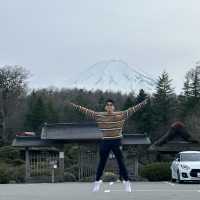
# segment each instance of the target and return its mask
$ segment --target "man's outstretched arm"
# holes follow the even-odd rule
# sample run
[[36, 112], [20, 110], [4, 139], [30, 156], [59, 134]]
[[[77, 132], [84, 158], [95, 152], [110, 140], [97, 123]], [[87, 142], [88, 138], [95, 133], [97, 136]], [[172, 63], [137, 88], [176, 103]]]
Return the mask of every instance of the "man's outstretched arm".
[[96, 112], [92, 110], [76, 104], [72, 102], [67, 101], [67, 104], [73, 107], [74, 109], [79, 111], [86, 115], [86, 116], [90, 118], [95, 119], [96, 115]]
[[148, 102], [149, 98], [146, 99], [140, 103], [127, 109], [128, 110], [123, 111], [124, 117], [127, 118], [129, 117], [134, 113], [138, 111], [144, 107]]

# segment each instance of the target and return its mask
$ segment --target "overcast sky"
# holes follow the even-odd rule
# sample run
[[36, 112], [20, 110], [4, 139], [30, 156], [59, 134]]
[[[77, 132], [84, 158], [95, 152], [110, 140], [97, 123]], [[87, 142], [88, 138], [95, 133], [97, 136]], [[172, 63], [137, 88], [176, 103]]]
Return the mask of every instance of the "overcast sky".
[[70, 0], [0, 0], [0, 67], [7, 64], [16, 65], [21, 65], [31, 71], [32, 75], [29, 84], [30, 87], [46, 87], [50, 86], [65, 87], [68, 78], [73, 77], [78, 73], [83, 71], [93, 64], [101, 60], [118, 59], [124, 60], [132, 67], [146, 72], [157, 78], [164, 69], [165, 69], [174, 80], [173, 84], [178, 92], [182, 88], [185, 74], [200, 58], [200, 0]]

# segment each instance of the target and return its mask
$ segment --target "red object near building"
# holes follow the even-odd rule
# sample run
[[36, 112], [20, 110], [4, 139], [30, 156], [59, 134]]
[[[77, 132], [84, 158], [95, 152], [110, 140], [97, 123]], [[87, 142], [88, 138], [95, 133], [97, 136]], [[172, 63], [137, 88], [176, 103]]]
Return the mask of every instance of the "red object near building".
[[35, 132], [20, 132], [16, 133], [16, 136], [35, 136], [36, 135]]

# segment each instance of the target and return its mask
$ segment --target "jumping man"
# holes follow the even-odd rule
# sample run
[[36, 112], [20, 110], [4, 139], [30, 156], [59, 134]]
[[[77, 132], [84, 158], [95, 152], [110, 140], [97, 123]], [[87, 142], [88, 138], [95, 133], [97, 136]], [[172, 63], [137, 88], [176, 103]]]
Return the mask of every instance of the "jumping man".
[[148, 100], [147, 99], [143, 101], [135, 106], [131, 107], [126, 110], [122, 111], [115, 111], [114, 101], [112, 99], [108, 99], [106, 102], [105, 109], [106, 112], [96, 112], [92, 110], [79, 105], [77, 105], [71, 102], [67, 102], [77, 110], [83, 113], [92, 119], [96, 121], [99, 128], [102, 132], [102, 139], [100, 143], [100, 160], [98, 165], [96, 174], [96, 178], [93, 189], [93, 193], [99, 191], [102, 182], [100, 179], [103, 173], [103, 171], [105, 167], [107, 159], [111, 150], [114, 154], [118, 164], [119, 168], [119, 172], [122, 177], [123, 177], [125, 186], [125, 191], [130, 192], [131, 192], [131, 184], [129, 180], [128, 173], [126, 167], [124, 163], [124, 160], [121, 148], [122, 144], [121, 142], [122, 136], [122, 130], [125, 120], [129, 118], [132, 114], [144, 107]]

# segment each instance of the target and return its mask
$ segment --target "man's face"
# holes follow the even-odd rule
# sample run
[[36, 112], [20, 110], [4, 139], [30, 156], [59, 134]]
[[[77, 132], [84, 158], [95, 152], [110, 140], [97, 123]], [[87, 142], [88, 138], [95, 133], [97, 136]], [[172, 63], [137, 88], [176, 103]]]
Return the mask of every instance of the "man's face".
[[105, 110], [110, 113], [114, 111], [115, 108], [112, 102], [107, 102], [105, 106]]

